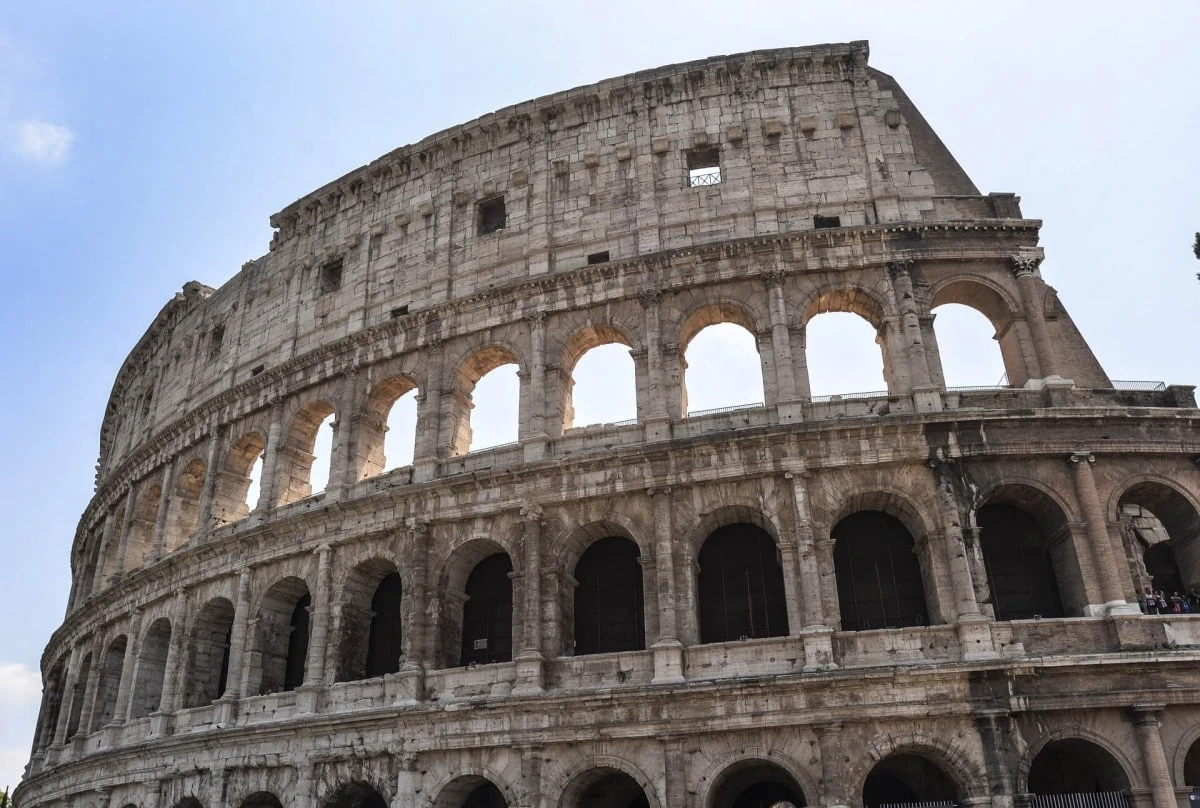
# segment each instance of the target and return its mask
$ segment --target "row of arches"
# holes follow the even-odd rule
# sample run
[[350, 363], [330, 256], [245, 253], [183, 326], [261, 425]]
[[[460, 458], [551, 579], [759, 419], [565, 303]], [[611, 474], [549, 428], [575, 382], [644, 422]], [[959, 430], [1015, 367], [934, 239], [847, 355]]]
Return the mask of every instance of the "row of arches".
[[[1069, 737], [1051, 741], [1039, 749], [1026, 767], [1023, 788], [1034, 807], [1070, 804], [1079, 808], [1108, 808], [1131, 805], [1131, 781], [1120, 762], [1104, 748], [1084, 738]], [[951, 808], [972, 803], [978, 789], [960, 781], [961, 773], [947, 767], [940, 756], [918, 748], [898, 750], [882, 757], [870, 768], [848, 803], [866, 808]], [[697, 798], [708, 808], [801, 808], [822, 803], [810, 780], [778, 760], [751, 756], [728, 765]], [[663, 808], [666, 803], [649, 777], [638, 769], [614, 763], [591, 767], [571, 777], [557, 798], [545, 802], [563, 808]], [[428, 804], [434, 808], [505, 808], [519, 804], [516, 786], [489, 774], [461, 774], [438, 788]], [[354, 780], [337, 785], [320, 802], [323, 808], [384, 808], [393, 803], [377, 785], [365, 780]], [[240, 808], [282, 808], [283, 800], [275, 793], [260, 790], [233, 804]], [[1196, 786], [1194, 766], [1200, 762], [1200, 741], [1188, 751], [1189, 768], [1185, 768], [1186, 785]], [[203, 808], [203, 803], [192, 796], [176, 802], [173, 808]], [[826, 784], [833, 794], [853, 784]]]

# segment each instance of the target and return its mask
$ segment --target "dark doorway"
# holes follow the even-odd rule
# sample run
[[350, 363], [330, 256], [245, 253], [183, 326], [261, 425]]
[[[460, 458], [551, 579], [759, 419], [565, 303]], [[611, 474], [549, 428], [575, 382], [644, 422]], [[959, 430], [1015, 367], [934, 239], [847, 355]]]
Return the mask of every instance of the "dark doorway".
[[763, 761], [747, 761], [723, 776], [709, 801], [710, 808], [771, 808], [779, 803], [790, 803], [798, 808], [803, 808], [806, 804], [803, 792], [794, 778], [779, 766]]
[[291, 616], [283, 686], [283, 691], [291, 691], [303, 684], [305, 673], [309, 639], [311, 595], [306, 592], [296, 603]]
[[1069, 794], [1109, 794], [1129, 791], [1129, 784], [1121, 766], [1113, 756], [1097, 745], [1081, 739], [1065, 739], [1047, 744], [1036, 756], [1030, 768], [1028, 787], [1029, 792], [1038, 796]]
[[1151, 578], [1151, 584], [1155, 592], [1162, 591], [1168, 597], [1177, 592], [1181, 593], [1186, 592], [1173, 547], [1169, 541], [1164, 541], [1147, 548], [1142, 556], [1147, 572]]
[[391, 572], [385, 576], [378, 586], [371, 602], [372, 617], [369, 632], [365, 677], [370, 678], [397, 672], [400, 667], [400, 659], [403, 652], [402, 641], [402, 582], [399, 573]]
[[863, 794], [863, 808], [879, 808], [883, 806], [906, 805], [932, 805], [949, 806], [957, 803], [957, 788], [951, 779], [935, 764], [923, 757], [911, 754], [898, 754], [884, 759], [874, 767], [864, 783]]
[[389, 808], [386, 800], [371, 784], [361, 781], [355, 781], [341, 786], [326, 800], [325, 808]]
[[511, 561], [506, 553], [496, 553], [481, 560], [468, 577], [465, 589], [466, 600], [463, 609], [461, 661], [463, 665], [506, 662], [512, 659], [512, 623], [513, 595], [510, 574], [513, 570]]
[[474, 789], [463, 804], [462, 808], [506, 808], [507, 803], [500, 789], [490, 782], [486, 782]]
[[642, 571], [638, 546], [631, 540], [621, 537], [610, 537], [597, 540], [584, 552], [575, 568], [574, 576], [578, 584], [575, 593], [575, 654], [579, 655], [644, 649], [645, 645]]
[[699, 577], [698, 586], [701, 643], [721, 642], [758, 637], [786, 636], [788, 632], [787, 612], [782, 573], [776, 545], [771, 536], [755, 525], [740, 522], [717, 529], [706, 540], [699, 553]]
[[1010, 620], [1064, 617], [1065, 613], [1049, 547], [1049, 539], [1037, 520], [1019, 508], [1006, 504], [990, 504], [978, 509], [976, 517], [996, 620]]
[[881, 511], [860, 511], [844, 518], [834, 528], [832, 536], [835, 540], [834, 556], [842, 630], [852, 631], [929, 625], [922, 574], [911, 534], [899, 520]]

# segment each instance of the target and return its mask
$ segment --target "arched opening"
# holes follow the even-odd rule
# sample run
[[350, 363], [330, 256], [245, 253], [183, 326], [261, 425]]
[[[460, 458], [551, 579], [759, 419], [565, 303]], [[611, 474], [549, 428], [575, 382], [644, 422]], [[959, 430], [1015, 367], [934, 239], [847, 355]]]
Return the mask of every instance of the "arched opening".
[[444, 787], [439, 793], [433, 804], [433, 808], [507, 808], [508, 803], [503, 793], [494, 783], [483, 777], [476, 775], [467, 775], [456, 779]]
[[105, 556], [100, 559], [102, 586], [108, 584], [114, 575], [118, 574], [117, 562], [120, 542], [120, 533], [124, 525], [125, 511], [128, 504], [128, 497], [124, 497], [105, 520], [103, 529], [110, 534], [111, 538], [106, 549]]
[[342, 785], [326, 798], [324, 802], [325, 808], [388, 808], [388, 803], [384, 796], [372, 785], [364, 781], [354, 781]]
[[852, 393], [875, 392], [885, 395], [890, 388], [885, 375], [886, 360], [883, 352], [884, 344], [876, 328], [865, 318], [855, 313], [832, 311], [813, 316], [805, 325], [805, 353], [811, 397], [816, 398]]
[[931, 301], [931, 310], [935, 311], [934, 329], [945, 380], [948, 385], [967, 386], [983, 385], [992, 386], [1003, 383], [1016, 387], [1024, 386], [1030, 375], [1023, 361], [1019, 330], [1015, 328], [1011, 305], [998, 291], [975, 279], [953, 280], [937, 289]]
[[169, 619], [159, 618], [153, 622], [143, 638], [138, 657], [135, 685], [132, 695], [130, 718], [135, 719], [143, 718], [160, 709], [160, 703], [166, 671], [166, 664], [171, 637], [172, 628]]
[[274, 584], [265, 595], [257, 614], [258, 624], [256, 640], [251, 656], [251, 668], [261, 672], [257, 693], [268, 693], [293, 690], [303, 684], [309, 639], [309, 613], [311, 598], [307, 585], [300, 578], [288, 577]]
[[1001, 487], [988, 496], [974, 516], [980, 530], [979, 539], [990, 590], [990, 601], [997, 620], [1027, 619], [1039, 615], [1044, 618], [1082, 615], [1088, 601], [1071, 537], [1068, 518], [1057, 502], [1045, 492], [1028, 485], [1010, 484]]
[[772, 537], [760, 527], [747, 523], [736, 523], [720, 527], [708, 536], [700, 550], [698, 586], [700, 637], [702, 644], [752, 638], [786, 636], [789, 631], [782, 569], [779, 560], [779, 551]]
[[362, 563], [348, 576], [341, 613], [340, 654], [341, 665], [336, 681], [352, 681], [398, 672], [403, 654], [402, 597], [403, 589], [401, 577], [391, 562], [376, 559]]
[[559, 802], [559, 808], [649, 808], [650, 804], [642, 787], [629, 775], [617, 769], [609, 767], [598, 767], [582, 773], [574, 778], [565, 790]]
[[[1109, 808], [1127, 804], [1129, 781], [1120, 763], [1108, 752], [1096, 744], [1080, 739], [1071, 738], [1049, 742], [1031, 762], [1028, 778], [1028, 791], [1033, 796], [1030, 802], [1033, 808], [1053, 808], [1060, 805], [1067, 804], [1081, 808]], [[1045, 798], [1072, 795], [1073, 799], [1069, 802]]]
[[179, 476], [170, 502], [173, 515], [168, 517], [168, 524], [164, 542], [164, 551], [170, 553], [185, 545], [197, 530], [200, 504], [206, 473], [205, 462], [197, 457], [188, 462]]
[[184, 696], [185, 706], [189, 708], [208, 705], [220, 698], [227, 688], [230, 645], [234, 618], [234, 607], [227, 598], [216, 598], [207, 602], [197, 614], [188, 651], [188, 683]]
[[80, 665], [75, 686], [72, 692], [71, 705], [66, 734], [68, 740], [74, 737], [79, 731], [82, 717], [84, 696], [87, 691], [87, 688], [92, 666], [92, 656], [89, 652], [83, 659]]
[[254, 793], [247, 797], [241, 804], [241, 808], [283, 808], [280, 800], [274, 793], [262, 791]]
[[277, 458], [277, 471], [279, 482], [275, 505], [285, 505], [323, 492], [331, 480], [334, 433], [336, 427], [334, 407], [328, 401], [318, 400], [308, 403], [297, 412], [288, 428], [286, 438]]
[[133, 519], [130, 524], [126, 550], [124, 571], [126, 572], [139, 568], [152, 553], [155, 531], [162, 494], [161, 486], [153, 484], [143, 488], [137, 497]]
[[942, 808], [956, 805], [959, 801], [958, 788], [952, 779], [937, 765], [923, 756], [912, 754], [896, 754], [883, 759], [874, 766], [864, 782], [862, 800], [864, 808], [882, 808], [886, 806], [925, 806]]
[[488, 556], [474, 566], [465, 584], [462, 624], [461, 664], [467, 665], [506, 662], [512, 660], [512, 629], [513, 595], [511, 574], [514, 568], [507, 553], [500, 552]]
[[979, 508], [975, 516], [980, 532], [980, 542], [988, 578], [995, 618], [1000, 621], [1039, 618], [1065, 617], [1048, 536], [1038, 521], [1020, 509], [1008, 504], [994, 503]]
[[47, 676], [44, 684], [42, 705], [39, 717], [39, 726], [35, 743], [36, 749], [43, 749], [51, 745], [54, 740], [65, 694], [65, 680], [67, 660], [63, 659], [52, 668]]
[[1154, 592], [1162, 592], [1169, 602], [1175, 593], [1188, 594], [1200, 587], [1200, 514], [1188, 499], [1176, 489], [1159, 482], [1147, 481], [1130, 486], [1118, 500], [1118, 518], [1132, 558], [1135, 577], [1141, 593], [1149, 586]]
[[[682, 361], [682, 413], [690, 417], [718, 409], [762, 406], [765, 401], [762, 364], [752, 326], [741, 312], [737, 312], [738, 321], [717, 321], [698, 330], [686, 341]], [[713, 311], [713, 316], [723, 312]]]
[[369, 394], [365, 408], [365, 417], [360, 420], [356, 465], [357, 470], [356, 479], [363, 479], [412, 464], [415, 450], [418, 390], [414, 381], [404, 374], [386, 378], [375, 385]]
[[1007, 383], [1006, 368], [993, 325], [982, 313], [969, 306], [956, 303], [941, 304], [935, 314], [934, 329], [944, 382], [947, 387], [998, 386]]
[[203, 803], [197, 798], [193, 796], [186, 796], [175, 802], [173, 808], [204, 808]]
[[[499, 346], [488, 346], [467, 358], [459, 368], [451, 403], [453, 430], [450, 451], [454, 456], [515, 442], [519, 439], [520, 402], [519, 362], [513, 353]], [[479, 409], [479, 415], [474, 414], [474, 409]]]
[[91, 730], [99, 729], [113, 722], [115, 717], [117, 699], [127, 646], [127, 640], [125, 634], [115, 638], [109, 643], [98, 670], [97, 691], [90, 723]]
[[850, 514], [837, 523], [832, 532], [835, 541], [834, 558], [842, 631], [856, 631], [929, 625], [929, 617], [921, 566], [916, 554], [914, 537], [900, 520], [883, 511], [869, 510]]
[[1196, 740], [1190, 745], [1184, 759], [1184, 784], [1195, 791], [1200, 790], [1200, 740]]
[[229, 449], [220, 468], [213, 508], [214, 525], [227, 524], [244, 518], [259, 505], [261, 479], [265, 441], [256, 431], [241, 436]]
[[709, 801], [709, 808], [777, 808], [781, 804], [803, 808], [807, 804], [803, 790], [794, 777], [778, 765], [763, 760], [750, 760], [735, 765], [721, 775]]
[[594, 541], [583, 554], [574, 568], [574, 577], [577, 582], [574, 601], [575, 655], [638, 650], [645, 648], [643, 584], [639, 547], [632, 540], [619, 536], [611, 536]]
[[563, 402], [563, 428], [584, 427], [596, 424], [615, 424], [637, 420], [636, 368], [628, 347], [623, 338], [611, 338], [586, 350], [570, 368], [570, 376], [564, 381]]

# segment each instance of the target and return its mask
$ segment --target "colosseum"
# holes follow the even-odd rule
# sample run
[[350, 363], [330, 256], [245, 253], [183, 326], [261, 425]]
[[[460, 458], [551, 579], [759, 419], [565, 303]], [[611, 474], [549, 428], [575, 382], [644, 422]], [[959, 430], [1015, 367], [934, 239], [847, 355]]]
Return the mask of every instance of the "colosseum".
[[[43, 654], [44, 696], [20, 808], [756, 808], [784, 805], [830, 808], [1179, 808], [1200, 784], [1200, 621], [1187, 594], [1200, 585], [1200, 419], [1191, 386], [1111, 381], [1040, 272], [1039, 226], [1009, 193], [981, 194], [896, 82], [870, 66], [864, 41], [740, 54], [655, 69], [515, 105], [401, 148], [322, 187], [273, 215], [271, 249], [218, 289], [191, 282], [162, 309], [119, 370], [103, 420], [95, 491], [74, 536], [68, 613]], [[687, 407], [685, 348], [702, 329], [725, 322], [750, 331], [762, 362], [763, 402], [701, 413]], [[806, 324], [825, 312], [853, 312], [875, 328], [888, 390], [813, 396], [806, 358]], [[990, 321], [1008, 375], [1003, 387], [948, 388], [932, 322], [940, 305], [970, 306]], [[614, 342], [629, 348], [637, 419], [574, 427], [573, 370], [585, 352]], [[519, 366], [519, 440], [484, 449], [473, 448], [473, 391], [488, 372]], [[389, 462], [384, 441], [394, 403], [416, 401], [411, 463]], [[314, 440], [332, 418], [327, 482], [316, 484]], [[1144, 609], [1145, 590], [1183, 594]]]

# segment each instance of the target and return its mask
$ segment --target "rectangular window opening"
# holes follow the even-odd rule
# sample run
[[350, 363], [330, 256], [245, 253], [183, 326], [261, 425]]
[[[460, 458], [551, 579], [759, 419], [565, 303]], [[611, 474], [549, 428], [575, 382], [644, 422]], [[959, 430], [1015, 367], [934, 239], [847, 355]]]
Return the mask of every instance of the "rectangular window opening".
[[251, 377], [255, 377], [265, 371], [265, 365], [258, 365], [251, 369]]
[[689, 187], [695, 187], [712, 186], [720, 183], [722, 179], [720, 166], [719, 151], [718, 147], [698, 147], [686, 151], [686, 160], [688, 172], [688, 181]]
[[592, 265], [606, 263], [610, 261], [610, 255], [609, 251], [601, 251], [603, 252], [592, 253], [587, 256], [587, 264]]
[[409, 305], [405, 304], [391, 309], [390, 315], [393, 320], [406, 315], [409, 313]]
[[483, 235], [499, 231], [506, 227], [506, 209], [503, 195], [480, 201], [478, 208], [478, 234]]
[[209, 360], [215, 359], [220, 355], [225, 333], [225, 328], [222, 324], [213, 329], [210, 335], [209, 348]]
[[840, 221], [840, 216], [830, 216], [814, 215], [813, 219], [814, 223], [814, 227], [818, 229], [837, 228], [841, 226]]
[[318, 287], [320, 295], [337, 291], [342, 285], [343, 263], [341, 258], [323, 265], [320, 270]]

